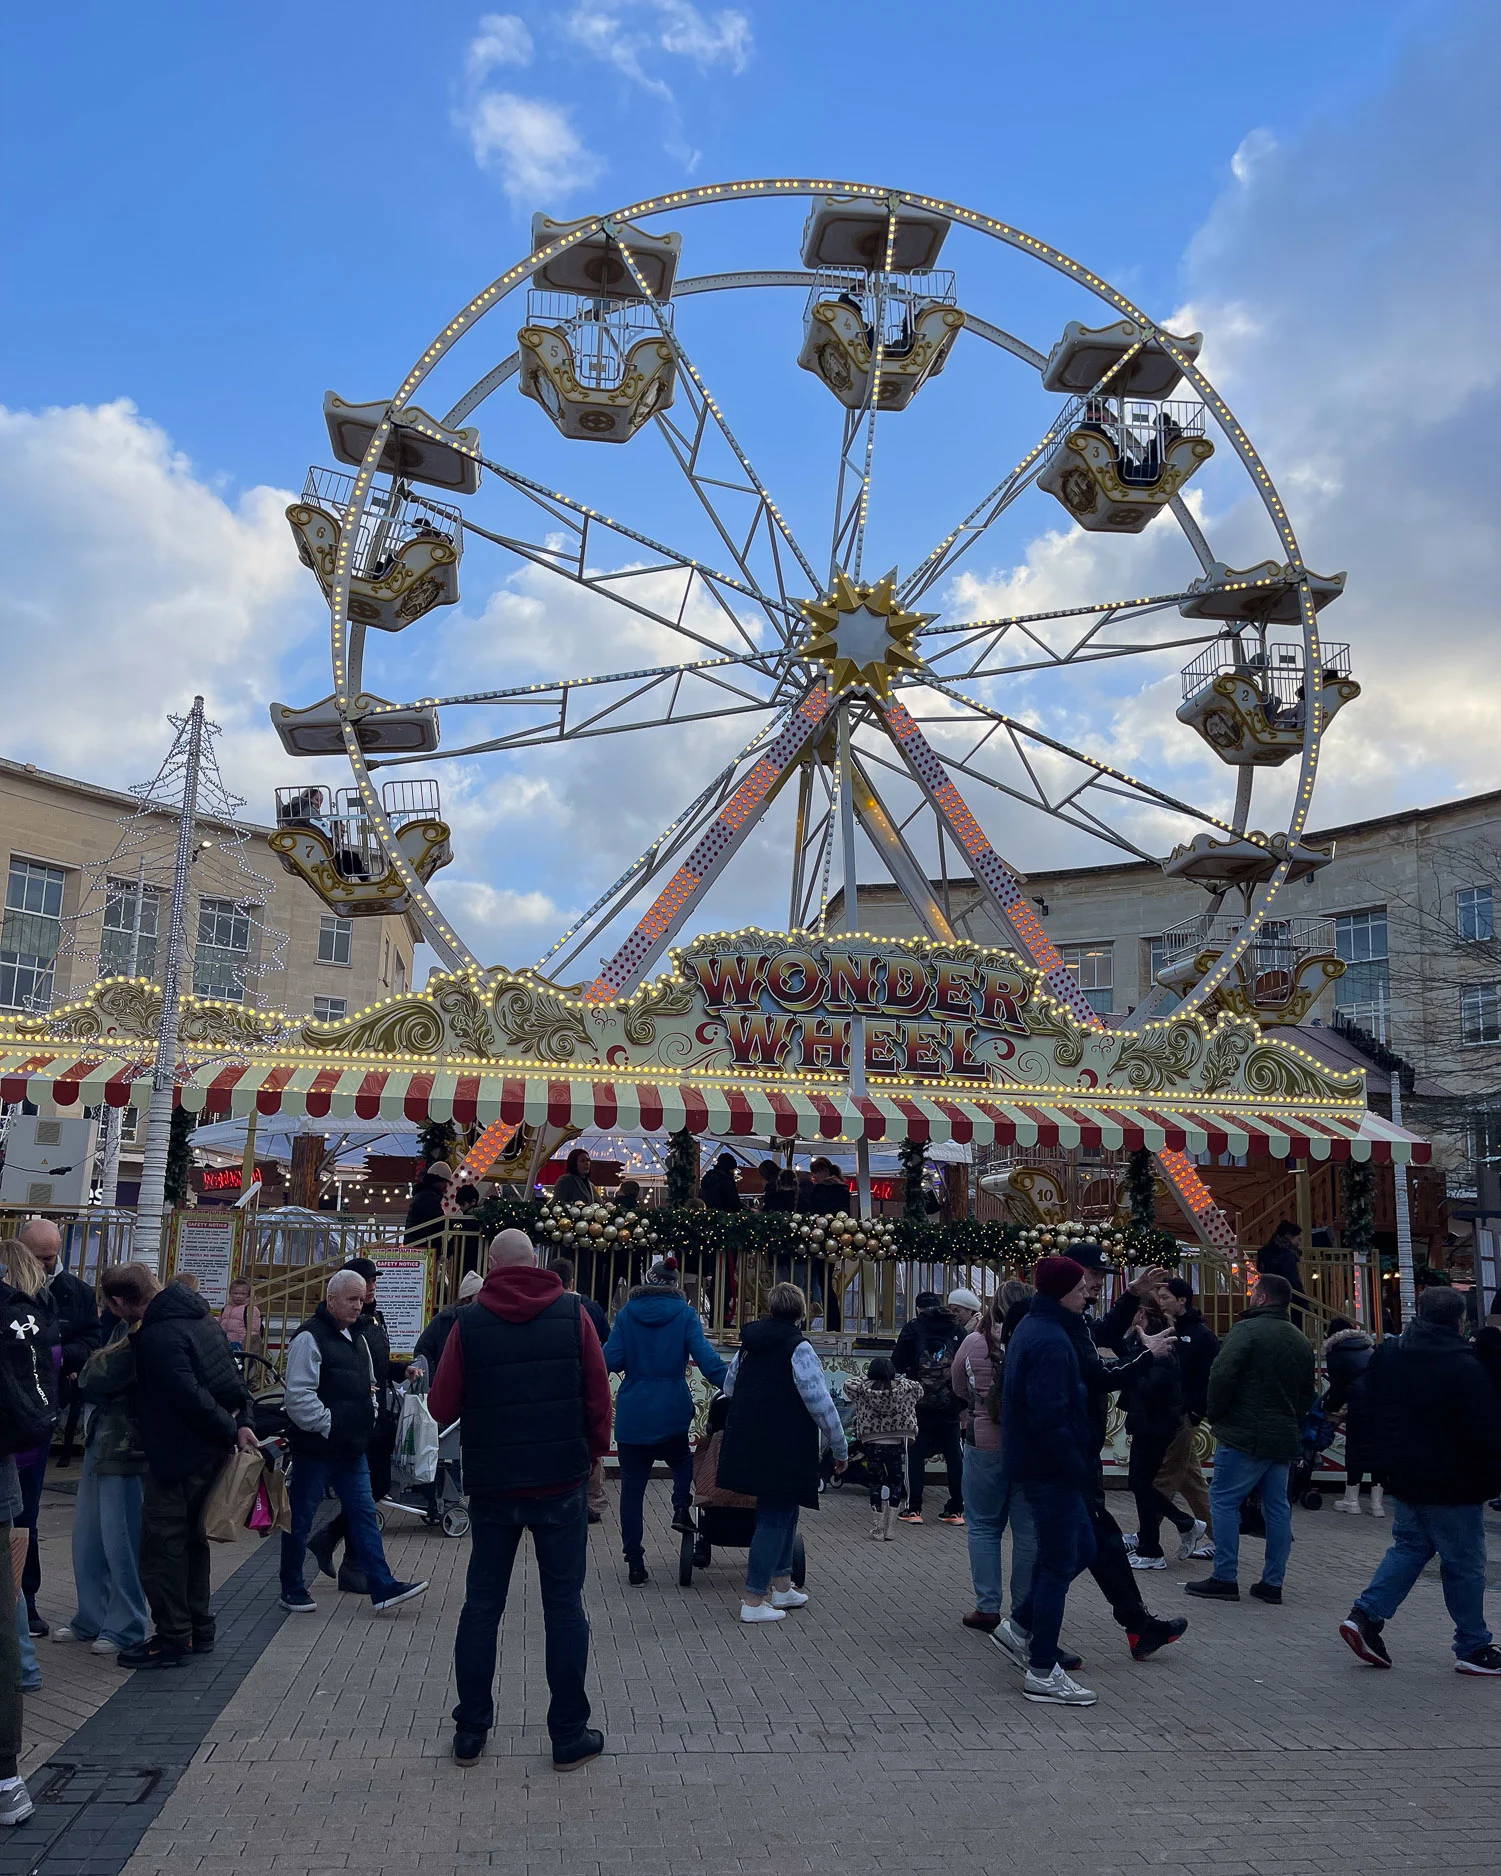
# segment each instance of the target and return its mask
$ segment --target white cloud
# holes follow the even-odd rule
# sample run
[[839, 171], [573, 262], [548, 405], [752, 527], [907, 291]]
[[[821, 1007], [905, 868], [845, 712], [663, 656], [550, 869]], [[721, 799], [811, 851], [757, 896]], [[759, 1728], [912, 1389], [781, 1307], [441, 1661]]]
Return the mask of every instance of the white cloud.
[[[728, 9], [707, 17], [688, 0], [624, 0], [624, 4], [581, 4], [564, 17], [564, 33], [575, 46], [611, 66], [644, 89], [669, 99], [673, 94], [667, 82], [646, 72], [641, 55], [654, 51], [689, 59], [701, 72], [722, 64], [735, 74], [745, 70], [754, 44], [750, 24], [744, 13]], [[626, 24], [625, 12], [643, 23], [635, 27]]]
[[507, 193], [519, 207], [532, 207], [544, 201], [551, 205], [595, 181], [604, 171], [604, 161], [586, 146], [574, 128], [567, 108], [540, 98], [523, 97], [512, 93], [480, 90], [472, 95], [455, 119], [468, 134], [475, 160], [481, 169], [498, 175]]
[[481, 17], [478, 34], [470, 43], [466, 59], [466, 69], [472, 81], [482, 82], [496, 66], [528, 66], [532, 61], [534, 49], [531, 35], [524, 21], [516, 15], [491, 14]]
[[567, 913], [543, 891], [499, 888], [475, 879], [451, 879], [446, 873], [438, 878], [444, 908], [483, 963], [501, 963], [513, 968], [533, 962], [569, 921]]
[[248, 815], [267, 820], [274, 783], [285, 779], [286, 762], [266, 715], [283, 659], [309, 652], [326, 689], [327, 612], [310, 574], [299, 564], [283, 512], [291, 494], [260, 486], [231, 503], [203, 483], [161, 430], [123, 399], [103, 406], [0, 413], [0, 552], [8, 571], [0, 603], [7, 681], [7, 753], [68, 774], [121, 786], [153, 775], [167, 744], [166, 712], [184, 710], [198, 690], [226, 732], [219, 753], [227, 781], [249, 799]]

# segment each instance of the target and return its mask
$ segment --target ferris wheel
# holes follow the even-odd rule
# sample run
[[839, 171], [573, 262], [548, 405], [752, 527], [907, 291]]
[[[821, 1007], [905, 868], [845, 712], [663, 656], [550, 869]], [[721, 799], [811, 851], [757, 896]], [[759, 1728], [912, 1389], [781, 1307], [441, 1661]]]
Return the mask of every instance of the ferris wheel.
[[[531, 250], [454, 313], [387, 398], [324, 401], [334, 466], [313, 468], [288, 521], [330, 605], [332, 692], [311, 706], [271, 706], [287, 753], [347, 757], [352, 785], [279, 789], [273, 847], [341, 915], [409, 913], [447, 967], [478, 965], [429, 884], [453, 855], [435, 767], [553, 748], [560, 762], [608, 737], [654, 738], [670, 765], [690, 725], [729, 739], [715, 772], [685, 776], [678, 810], [536, 961], [537, 973], [601, 1001], [631, 992], [662, 958], [768, 813], [787, 823], [775, 908], [791, 930], [823, 923], [835, 850], [850, 859], [857, 826], [933, 940], [960, 939], [947, 886], [962, 878], [1081, 1021], [1100, 1020], [1028, 901], [1012, 843], [1022, 823], [1041, 816], [1071, 857], [1146, 859], [1203, 890], [1203, 910], [1161, 939], [1142, 1017], [1224, 1008], [1295, 1022], [1308, 964], [1332, 948], [1316, 922], [1281, 915], [1278, 894], [1332, 857], [1304, 838], [1325, 727], [1358, 692], [1346, 647], [1322, 641], [1318, 615], [1344, 583], [1309, 571], [1269, 471], [1198, 364], [1201, 336], [1170, 333], [1111, 285], [1054, 247], [976, 209], [882, 186], [799, 178], [698, 186], [569, 223], [534, 218]], [[651, 648], [632, 668], [558, 669], [528, 681], [420, 695], [421, 649], [480, 553], [483, 591], [518, 572], [631, 628], [603, 639]], [[1224, 787], [1195, 802], [1131, 771], [1078, 724], [1179, 666], [1178, 747], [1208, 749]], [[996, 617], [964, 605], [988, 551], [1075, 526], [1099, 543], [1104, 591]], [[1268, 557], [1239, 569], [1218, 558], [1185, 492], [1196, 475], [1214, 484], [1216, 510], [1255, 508]], [[1158, 590], [1131, 594], [1132, 541], [1155, 522], [1175, 537], [1150, 563], [1178, 569]]]

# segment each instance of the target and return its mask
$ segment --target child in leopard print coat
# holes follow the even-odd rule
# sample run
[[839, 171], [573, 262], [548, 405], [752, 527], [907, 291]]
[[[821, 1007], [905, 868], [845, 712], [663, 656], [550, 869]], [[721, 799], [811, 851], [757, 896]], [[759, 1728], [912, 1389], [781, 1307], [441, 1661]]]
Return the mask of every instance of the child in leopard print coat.
[[905, 1460], [907, 1446], [918, 1434], [916, 1407], [922, 1396], [921, 1383], [897, 1376], [891, 1359], [883, 1356], [873, 1358], [865, 1377], [853, 1376], [846, 1380], [843, 1393], [854, 1409], [854, 1435], [860, 1445], [867, 1472], [872, 1519], [871, 1539], [891, 1541], [897, 1515], [906, 1498]]

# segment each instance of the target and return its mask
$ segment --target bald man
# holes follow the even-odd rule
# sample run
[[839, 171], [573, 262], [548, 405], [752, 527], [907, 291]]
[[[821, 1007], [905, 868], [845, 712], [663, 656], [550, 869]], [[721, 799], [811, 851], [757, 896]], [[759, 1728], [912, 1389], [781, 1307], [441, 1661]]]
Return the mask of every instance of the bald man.
[[43, 1268], [52, 1302], [59, 1319], [62, 1347], [61, 1377], [65, 1382], [77, 1376], [91, 1352], [102, 1344], [102, 1331], [94, 1289], [61, 1266], [62, 1241], [57, 1225], [48, 1220], [35, 1219], [27, 1223], [19, 1234], [20, 1240]]
[[493, 1718], [498, 1633], [517, 1550], [528, 1529], [536, 1552], [546, 1635], [546, 1668], [551, 1698], [548, 1717], [555, 1769], [572, 1770], [603, 1751], [603, 1734], [589, 1727], [590, 1706], [585, 1689], [590, 1632], [581, 1601], [587, 1558], [587, 1481], [593, 1464], [608, 1449], [611, 1421], [610, 1387], [598, 1336], [576, 1293], [566, 1292], [557, 1272], [539, 1269], [537, 1253], [526, 1233], [513, 1229], [499, 1232], [488, 1247], [486, 1280], [472, 1305], [459, 1312], [430, 1391], [429, 1404], [441, 1427], [460, 1420], [463, 1475], [471, 1516], [471, 1557], [455, 1649], [458, 1698], [453, 1752], [457, 1764], [470, 1767], [480, 1759]]

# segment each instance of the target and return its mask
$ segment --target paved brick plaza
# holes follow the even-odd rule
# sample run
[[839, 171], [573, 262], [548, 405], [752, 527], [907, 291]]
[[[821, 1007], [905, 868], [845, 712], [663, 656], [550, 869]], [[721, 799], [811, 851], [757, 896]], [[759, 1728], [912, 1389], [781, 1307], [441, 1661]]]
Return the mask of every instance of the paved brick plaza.
[[[962, 1532], [930, 1524], [873, 1546], [858, 1492], [832, 1494], [824, 1513], [808, 1518], [810, 1607], [772, 1628], [744, 1629], [734, 1619], [742, 1552], [725, 1553], [685, 1591], [677, 1586], [666, 1483], [650, 1488], [651, 1585], [628, 1591], [611, 1518], [590, 1536], [595, 1692], [608, 1755], [577, 1774], [558, 1776], [547, 1761], [539, 1609], [530, 1569], [516, 1586], [497, 1733], [481, 1766], [463, 1773], [449, 1762], [449, 1662], [468, 1541], [388, 1533], [397, 1573], [430, 1575], [434, 1586], [419, 1614], [379, 1621], [323, 1584], [316, 1618], [279, 1618], [271, 1550], [250, 1548], [224, 1588], [220, 1656], [176, 1674], [125, 1678], [109, 1665], [69, 1660], [69, 1674], [115, 1694], [32, 1780], [57, 1791], [0, 1849], [0, 1869], [57, 1876], [261, 1870], [275, 1876], [348, 1868], [365, 1876], [410, 1876], [415, 1867], [526, 1873], [944, 1870], [1277, 1872], [1501, 1867], [1494, 1804], [1501, 1684], [1455, 1676], [1436, 1576], [1426, 1577], [1389, 1631], [1397, 1672], [1363, 1670], [1337, 1639], [1334, 1625], [1386, 1542], [1387, 1524], [1300, 1511], [1286, 1606], [1198, 1607], [1181, 1595], [1188, 1565], [1145, 1577], [1149, 1602], [1191, 1616], [1190, 1636], [1151, 1665], [1133, 1665], [1090, 1580], [1073, 1594], [1067, 1631], [1101, 1700], [1084, 1713], [1031, 1706], [996, 1650], [958, 1625], [969, 1598]], [[40, 1643], [45, 1672], [65, 1653]], [[1243, 1581], [1261, 1548], [1246, 1542]], [[149, 1768], [165, 1775], [142, 1797]]]

